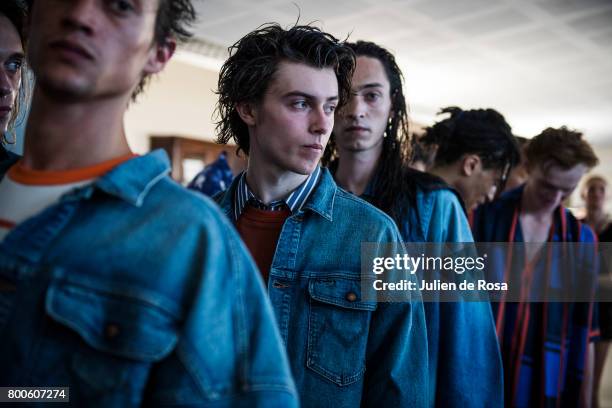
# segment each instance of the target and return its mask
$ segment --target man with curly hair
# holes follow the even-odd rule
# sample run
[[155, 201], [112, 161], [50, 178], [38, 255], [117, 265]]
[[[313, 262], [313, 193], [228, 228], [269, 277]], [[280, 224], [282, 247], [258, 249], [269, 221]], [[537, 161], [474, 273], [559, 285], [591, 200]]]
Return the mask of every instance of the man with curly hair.
[[[498, 272], [492, 269], [490, 275], [503, 272], [510, 284], [520, 282], [524, 287], [519, 302], [502, 301], [492, 304], [504, 366], [506, 406], [519, 407], [544, 406], [563, 406], [567, 407], [590, 406], [593, 365], [589, 360], [594, 352], [593, 342], [600, 336], [594, 294], [597, 273], [596, 238], [591, 228], [577, 220], [562, 203], [574, 190], [585, 173], [599, 162], [592, 148], [581, 133], [563, 127], [546, 129], [529, 141], [525, 150], [526, 166], [529, 176], [524, 184], [502, 195], [497, 200], [479, 207], [474, 216], [473, 230], [476, 241], [491, 242], [525, 243], [518, 246], [509, 246], [503, 265], [513, 265], [513, 275], [509, 274], [510, 269]], [[544, 292], [561, 293], [566, 287], [572, 296], [561, 302], [531, 302], [531, 298], [523, 293]], [[577, 282], [586, 282], [593, 292], [581, 295], [580, 301], [572, 301], [582, 285]], [[581, 243], [562, 247], [574, 248], [568, 253], [555, 250], [560, 246], [552, 243]]]
[[189, 36], [188, 26], [196, 17], [190, 0], [35, 0], [31, 14], [28, 56], [37, 80], [26, 132], [23, 158], [0, 175], [0, 385], [15, 387], [69, 387], [69, 401], [77, 406], [122, 407], [148, 405], [213, 406], [296, 406], [297, 397], [282, 343], [255, 265], [230, 223], [210, 200], [190, 192], [168, 179], [168, 158], [160, 150], [140, 157], [130, 153], [122, 122], [129, 101], [142, 90], [147, 78], [162, 70], [172, 55], [177, 42]]
[[347, 102], [355, 60], [352, 51], [333, 37], [311, 26], [295, 26], [286, 30], [275, 24], [261, 27], [240, 39], [231, 49], [231, 55], [222, 67], [219, 82], [219, 141], [226, 144], [232, 137], [249, 158], [247, 170], [236, 178], [229, 189], [218, 197], [221, 207], [232, 220], [256, 260], [267, 286], [303, 406], [355, 407], [360, 406], [425, 406], [427, 393], [427, 348], [423, 306], [418, 292], [399, 302], [377, 303], [376, 299], [366, 298], [361, 279], [361, 244], [367, 242], [382, 246], [387, 243], [393, 252], [403, 251], [398, 230], [387, 215], [337, 186], [328, 170], [318, 165], [333, 128], [335, 108]]

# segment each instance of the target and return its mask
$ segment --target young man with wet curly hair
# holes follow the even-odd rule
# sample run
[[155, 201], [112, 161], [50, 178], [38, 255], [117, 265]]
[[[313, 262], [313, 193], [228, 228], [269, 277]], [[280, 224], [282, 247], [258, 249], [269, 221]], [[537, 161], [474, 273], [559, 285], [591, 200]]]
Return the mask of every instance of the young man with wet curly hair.
[[418, 292], [404, 302], [382, 303], [368, 300], [362, 291], [360, 254], [361, 242], [386, 243], [401, 251], [401, 238], [392, 220], [381, 211], [337, 187], [328, 170], [318, 165], [333, 128], [335, 109], [347, 102], [355, 61], [352, 51], [330, 35], [310, 26], [295, 26], [286, 30], [277, 25], [267, 25], [248, 34], [231, 47], [231, 55], [222, 68], [219, 83], [219, 141], [224, 143], [233, 138], [241, 150], [248, 154], [248, 168], [217, 201], [232, 220], [255, 258], [266, 282], [303, 406], [353, 407], [358, 406], [425, 406], [427, 391], [427, 347], [422, 304]]
[[218, 406], [297, 406], [297, 397], [273, 314], [253, 261], [229, 222], [211, 201], [182, 188], [168, 177], [169, 162], [162, 150], [138, 157], [129, 150], [122, 121], [127, 107], [147, 77], [161, 71], [172, 56], [177, 41], [189, 35], [188, 27], [196, 15], [189, 0], [36, 0], [31, 11], [28, 56], [37, 80], [26, 132], [23, 158], [0, 175], [0, 385], [16, 387], [69, 387], [70, 402], [78, 406], [139, 406], [143, 405]]
[[[394, 218], [405, 242], [460, 243], [473, 242], [468, 221], [456, 195], [443, 181], [434, 176], [408, 168], [409, 145], [407, 104], [403, 92], [403, 77], [393, 55], [387, 50], [373, 42], [359, 41], [347, 44], [357, 55], [356, 69], [353, 76], [351, 97], [346, 106], [336, 112], [336, 119], [331, 143], [326, 152], [326, 158], [339, 185], [372, 203]], [[434, 299], [424, 301], [428, 338], [429, 364], [429, 406], [461, 407], [502, 406], [503, 383], [501, 362], [492, 313], [488, 302], [439, 302]]]
[[[525, 150], [528, 178], [524, 184], [504, 194], [496, 200], [480, 207], [475, 213], [473, 228], [475, 239], [480, 242], [497, 242], [524, 243], [522, 251], [508, 249], [507, 260], [526, 266], [517, 269], [516, 279], [532, 288], [544, 287], [549, 291], [561, 292], [559, 282], [579, 282], [579, 275], [584, 279], [591, 275], [597, 276], [595, 235], [591, 228], [577, 220], [562, 203], [574, 190], [585, 173], [597, 164], [598, 160], [592, 148], [581, 133], [562, 127], [546, 129], [529, 141]], [[521, 298], [521, 302], [495, 302], [493, 308], [504, 366], [506, 406], [591, 406], [591, 394], [588, 384], [592, 380], [593, 364], [588, 362], [594, 352], [593, 342], [598, 338], [599, 327], [595, 304], [584, 295], [577, 303], [568, 298], [563, 302], [529, 302], [529, 298]], [[544, 243], [579, 243], [583, 245], [569, 245], [577, 261], [553, 251], [557, 246]], [[577, 292], [578, 285], [571, 284], [570, 293]]]

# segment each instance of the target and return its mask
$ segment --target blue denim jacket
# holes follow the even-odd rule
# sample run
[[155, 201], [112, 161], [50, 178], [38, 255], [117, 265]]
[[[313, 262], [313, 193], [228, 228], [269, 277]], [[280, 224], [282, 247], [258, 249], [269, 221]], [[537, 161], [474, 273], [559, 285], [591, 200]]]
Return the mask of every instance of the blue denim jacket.
[[0, 175], [4, 174], [12, 164], [13, 165], [20, 157], [10, 151], [6, 150], [0, 143]]
[[[268, 285], [268, 291], [288, 354], [293, 374], [302, 404], [307, 407], [355, 407], [359, 406], [420, 407], [427, 405], [427, 346], [423, 307], [419, 295], [404, 303], [383, 303], [369, 302], [362, 299], [360, 280], [361, 269], [360, 248], [362, 242], [399, 243], [401, 239], [393, 221], [379, 210], [338, 187], [327, 169], [323, 169], [319, 183], [302, 208], [288, 218], [283, 226], [272, 263]], [[231, 217], [236, 178], [228, 191], [217, 197], [226, 214]]]
[[[502, 407], [504, 402], [503, 393], [503, 367], [491, 308], [489, 302], [424, 302], [428, 336], [430, 376], [430, 406], [449, 407]], [[411, 206], [399, 227], [403, 238], [408, 242], [473, 242], [473, 237], [463, 208], [454, 192], [447, 188], [430, 189], [417, 187], [415, 197], [416, 206]]]
[[158, 151], [123, 163], [91, 184], [67, 194], [58, 203], [15, 227], [0, 244], [0, 386], [70, 386], [70, 401], [77, 406], [121, 407], [125, 406], [179, 404], [186, 406], [297, 406], [297, 396], [274, 317], [253, 261], [229, 222], [208, 199], [184, 189], [167, 177], [168, 165], [165, 153]]

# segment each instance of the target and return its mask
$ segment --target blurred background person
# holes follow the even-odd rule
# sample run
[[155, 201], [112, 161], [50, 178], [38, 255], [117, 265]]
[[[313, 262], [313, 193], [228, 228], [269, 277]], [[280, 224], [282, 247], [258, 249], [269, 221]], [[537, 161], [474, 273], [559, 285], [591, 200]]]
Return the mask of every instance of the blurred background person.
[[596, 234], [599, 235], [609, 226], [609, 216], [605, 209], [606, 201], [608, 197], [608, 183], [604, 177], [599, 175], [592, 175], [587, 178], [584, 184], [582, 195], [586, 208], [586, 217], [582, 220], [592, 227]]
[[220, 192], [227, 190], [235, 177], [246, 169], [246, 160], [236, 153], [228, 155], [227, 151], [223, 151], [219, 155], [217, 159], [200, 171], [188, 185], [189, 189], [194, 190], [211, 197]]
[[463, 110], [457, 107], [449, 107], [441, 110], [439, 114], [450, 114], [449, 118], [442, 120], [427, 128], [421, 141], [427, 145], [436, 145], [437, 149], [433, 166], [429, 172], [441, 178], [458, 192], [464, 203], [467, 212], [488, 200], [492, 200], [497, 190], [502, 190], [510, 171], [520, 160], [520, 152], [510, 126], [499, 112], [492, 109], [483, 109]]
[[[594, 230], [601, 243], [612, 242], [612, 226], [605, 208], [606, 202], [609, 197], [609, 186], [607, 181], [603, 176], [594, 174], [588, 177], [584, 184], [582, 192], [582, 197], [585, 202], [586, 216], [583, 220]], [[612, 302], [598, 302], [599, 320], [601, 339], [595, 346], [594, 386], [593, 390], [596, 404], [601, 384], [603, 371], [609, 348], [609, 344], [612, 339]], [[600, 299], [608, 299], [612, 297], [612, 288], [610, 284], [610, 244], [600, 244], [601, 261], [600, 278]]]
[[26, 8], [21, 2], [14, 0], [1, 0], [0, 5], [0, 159], [14, 154], [6, 150], [6, 145], [15, 143], [15, 127], [19, 119], [23, 119], [27, 96], [27, 81], [22, 81], [22, 74], [25, 64], [25, 39], [24, 26], [26, 15]]

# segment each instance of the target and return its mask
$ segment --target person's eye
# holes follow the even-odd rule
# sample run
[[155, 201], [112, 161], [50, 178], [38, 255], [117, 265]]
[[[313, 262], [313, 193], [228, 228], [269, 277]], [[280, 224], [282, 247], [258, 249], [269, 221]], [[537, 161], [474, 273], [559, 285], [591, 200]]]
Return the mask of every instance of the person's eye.
[[329, 104], [331, 105], [327, 105], [324, 107], [325, 113], [329, 114], [333, 114], [336, 110], [337, 106], [334, 104]]
[[20, 60], [9, 60], [5, 65], [6, 69], [13, 74], [17, 72], [22, 68], [23, 62]]
[[118, 13], [123, 14], [133, 11], [135, 8], [133, 2], [132, 2], [128, 0], [111, 0], [110, 2], [110, 6], [112, 10]]
[[299, 110], [303, 110], [307, 108], [308, 106], [307, 102], [304, 100], [295, 100], [297, 101], [293, 101], [291, 104], [292, 107]]
[[369, 92], [364, 95], [364, 98], [368, 101], [374, 102], [380, 99], [382, 95], [376, 92]]

